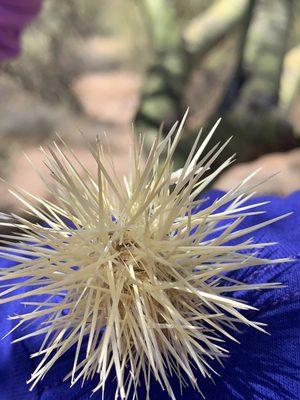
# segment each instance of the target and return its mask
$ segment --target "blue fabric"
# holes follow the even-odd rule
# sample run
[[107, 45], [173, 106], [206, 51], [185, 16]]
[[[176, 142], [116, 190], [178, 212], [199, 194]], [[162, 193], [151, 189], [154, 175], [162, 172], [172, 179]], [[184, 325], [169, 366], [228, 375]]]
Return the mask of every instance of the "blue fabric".
[[[263, 206], [267, 213], [250, 218], [242, 224], [247, 227], [287, 212], [294, 211], [293, 215], [253, 234], [257, 242], [279, 242], [279, 244], [261, 250], [260, 256], [270, 258], [294, 257], [294, 261], [288, 264], [279, 264], [245, 269], [234, 273], [232, 277], [251, 283], [276, 281], [283, 283], [284, 287], [273, 290], [236, 293], [236, 297], [249, 301], [260, 310], [247, 312], [247, 316], [253, 320], [269, 324], [267, 328], [270, 335], [263, 334], [249, 327], [242, 327], [240, 332], [235, 335], [241, 344], [226, 342], [231, 356], [224, 360], [224, 368], [218, 365], [215, 366], [220, 376], [214, 376], [214, 382], [199, 377], [199, 384], [207, 400], [300, 400], [300, 227], [300, 192], [296, 192], [285, 198], [270, 196], [261, 197], [260, 201], [270, 200], [270, 204]], [[15, 332], [0, 342], [0, 400], [88, 400], [95, 382], [88, 382], [82, 389], [79, 384], [69, 389], [69, 382], [63, 382], [63, 378], [72, 366], [72, 351], [57, 362], [51, 371], [33, 391], [29, 392], [26, 382], [39, 360], [30, 359], [29, 355], [37, 350], [40, 343], [38, 339], [32, 339], [13, 345], [9, 343], [21, 333]], [[6, 334], [12, 327], [12, 322], [7, 320], [7, 315], [24, 312], [24, 307], [16, 302], [0, 307], [0, 337]], [[160, 389], [157, 383], [153, 382], [151, 400], [168, 400], [167, 394]], [[182, 396], [183, 400], [202, 400], [201, 395], [187, 387]], [[114, 400], [114, 384], [112, 376], [105, 394], [105, 400]], [[212, 191], [208, 203], [220, 196], [222, 192]], [[1, 269], [13, 263], [0, 259]], [[146, 399], [141, 387], [140, 400]], [[173, 379], [172, 385], [177, 389], [177, 381]], [[101, 399], [98, 393], [91, 398]], [[179, 390], [175, 398], [180, 399]]]

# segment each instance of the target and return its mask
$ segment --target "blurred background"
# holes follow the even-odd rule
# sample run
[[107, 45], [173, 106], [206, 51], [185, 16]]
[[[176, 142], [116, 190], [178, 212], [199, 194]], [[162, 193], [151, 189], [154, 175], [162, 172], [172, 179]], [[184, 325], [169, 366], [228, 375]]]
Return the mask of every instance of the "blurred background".
[[[281, 173], [265, 184], [259, 191], [283, 195], [300, 188], [300, 14], [300, 1], [283, 0], [44, 0], [41, 11], [22, 35], [22, 50], [18, 57], [2, 62], [0, 76], [0, 175], [10, 182], [43, 196], [46, 188], [24, 156], [25, 152], [42, 175], [47, 174], [39, 148], [53, 140], [56, 131], [72, 146], [87, 165], [91, 166], [91, 160], [81, 134], [92, 141], [98, 133], [107, 132], [108, 144], [119, 174], [126, 173], [128, 148], [133, 136], [132, 121], [136, 131], [145, 132], [147, 147], [163, 120], [165, 133], [174, 121], [181, 118], [188, 106], [190, 111], [182, 143], [176, 155], [176, 164], [181, 165], [197, 133], [202, 126], [207, 133], [219, 116], [223, 118], [214, 140], [219, 141], [234, 136], [223, 157], [237, 153], [237, 161], [233, 167], [222, 175], [214, 185], [226, 191], [240, 179], [259, 167], [263, 168], [259, 180], [279, 171]], [[7, 193], [7, 187], [0, 185], [0, 210], [6, 212], [20, 207]]]

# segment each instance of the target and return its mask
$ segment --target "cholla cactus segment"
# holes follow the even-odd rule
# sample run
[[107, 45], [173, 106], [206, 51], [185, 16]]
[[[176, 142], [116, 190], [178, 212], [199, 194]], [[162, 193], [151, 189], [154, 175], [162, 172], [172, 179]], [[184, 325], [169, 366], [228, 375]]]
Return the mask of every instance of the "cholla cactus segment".
[[[17, 265], [0, 270], [0, 303], [17, 300], [31, 306], [31, 312], [10, 317], [17, 320], [17, 327], [34, 322], [35, 329], [15, 341], [42, 335], [43, 342], [38, 352], [32, 355], [41, 359], [29, 382], [33, 388], [70, 348], [74, 348], [74, 364], [68, 376], [72, 384], [96, 377], [98, 383], [94, 390], [105, 390], [109, 373], [116, 375], [116, 398], [129, 399], [138, 398], [138, 385], [143, 384], [150, 399], [150, 377], [153, 376], [168, 393], [171, 399], [175, 400], [174, 390], [170, 383], [170, 375], [176, 375], [182, 387], [189, 385], [200, 391], [195, 372], [209, 378], [214, 372], [210, 362], [214, 359], [220, 361], [226, 352], [222, 342], [234, 339], [233, 333], [241, 323], [263, 331], [262, 326], [245, 318], [245, 311], [253, 308], [229, 295], [234, 291], [259, 289], [276, 285], [251, 285], [231, 280], [227, 273], [243, 268], [277, 262], [258, 258], [258, 249], [266, 245], [242, 237], [253, 231], [280, 218], [247, 228], [238, 227], [247, 216], [262, 212], [256, 208], [263, 204], [244, 205], [252, 194], [251, 175], [209, 206], [201, 207], [203, 200], [199, 196], [217, 175], [232, 162], [232, 157], [214, 171], [211, 166], [226, 144], [207, 151], [207, 145], [218, 123], [199, 145], [199, 135], [183, 168], [172, 173], [172, 158], [182, 132], [184, 121], [174, 126], [164, 139], [157, 135], [145, 163], [142, 162], [143, 136], [136, 140], [130, 156], [132, 171], [123, 183], [118, 177], [109, 174], [103, 163], [103, 148], [99, 140], [91, 151], [97, 165], [97, 178], [92, 175], [62, 140], [44, 152], [51, 175], [51, 187], [56, 199], [55, 204], [45, 199], [38, 198], [20, 189], [9, 189], [41, 222], [35, 223], [18, 216], [2, 217], [1, 225], [17, 228], [21, 233], [14, 235], [2, 235], [1, 256], [16, 261]], [[228, 242], [241, 237], [234, 245]], [[31, 205], [32, 198], [38, 205]]]

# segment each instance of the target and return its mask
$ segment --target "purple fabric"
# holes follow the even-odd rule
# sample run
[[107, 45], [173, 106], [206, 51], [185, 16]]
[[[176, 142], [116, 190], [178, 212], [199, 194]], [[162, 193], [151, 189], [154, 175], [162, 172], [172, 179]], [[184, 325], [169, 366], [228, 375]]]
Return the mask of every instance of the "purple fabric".
[[28, 23], [36, 16], [40, 9], [42, 0], [0, 0], [0, 62], [13, 57], [19, 54], [20, 50], [21, 33]]
[[[285, 198], [274, 196], [259, 197], [259, 201], [270, 200], [270, 204], [263, 207], [266, 213], [250, 217], [242, 223], [244, 227], [249, 226], [288, 212], [293, 211], [293, 215], [266, 227], [252, 234], [257, 242], [279, 242], [260, 251], [260, 257], [272, 258], [293, 257], [293, 262], [245, 269], [232, 274], [232, 278], [239, 279], [249, 283], [268, 282], [281, 282], [284, 286], [274, 290], [251, 291], [237, 293], [236, 297], [247, 301], [258, 309], [247, 313], [247, 318], [268, 324], [267, 330], [271, 335], [264, 334], [246, 326], [241, 326], [241, 331], [234, 334], [241, 344], [227, 341], [226, 345], [231, 354], [224, 362], [224, 369], [217, 365], [215, 367], [220, 376], [214, 376], [214, 382], [203, 378], [198, 374], [199, 385], [202, 389], [206, 400], [300, 400], [300, 192], [296, 192]], [[79, 383], [70, 389], [69, 382], [63, 382], [64, 376], [71, 370], [74, 353], [74, 349], [62, 357], [32, 392], [28, 392], [25, 381], [38, 363], [38, 359], [30, 359], [29, 355], [38, 350], [41, 339], [33, 338], [14, 345], [9, 343], [21, 333], [16, 331], [0, 342], [0, 400], [89, 400], [92, 388], [97, 382], [87, 382], [82, 388]], [[7, 321], [7, 315], [25, 312], [24, 305], [14, 302], [0, 306], [0, 338], [13, 327], [12, 321]], [[172, 383], [178, 400], [202, 400], [203, 398], [190, 387], [186, 389], [181, 397], [176, 378], [172, 378]], [[152, 381], [151, 400], [169, 400], [167, 393], [162, 391], [157, 382]], [[107, 383], [105, 400], [114, 400], [115, 377], [111, 376]], [[209, 195], [208, 204], [223, 193], [213, 190]], [[5, 268], [13, 263], [0, 258], [0, 268]], [[139, 400], [146, 400], [146, 395], [143, 385], [141, 385]], [[92, 398], [98, 399], [102, 398], [100, 393], [96, 393]], [[35, 329], [31, 325], [30, 330]]]

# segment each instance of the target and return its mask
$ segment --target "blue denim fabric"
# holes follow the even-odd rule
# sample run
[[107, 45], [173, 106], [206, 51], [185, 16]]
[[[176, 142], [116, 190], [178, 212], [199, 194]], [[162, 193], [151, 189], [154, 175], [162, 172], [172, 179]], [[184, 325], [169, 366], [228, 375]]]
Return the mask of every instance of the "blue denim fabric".
[[[280, 282], [285, 285], [279, 289], [236, 293], [236, 297], [247, 301], [260, 310], [247, 312], [247, 317], [268, 324], [267, 330], [271, 335], [264, 334], [242, 325], [240, 333], [234, 334], [241, 344], [228, 341], [226, 345], [231, 355], [224, 360], [224, 368], [219, 365], [214, 365], [220, 376], [213, 376], [214, 382], [199, 377], [199, 384], [207, 400], [300, 400], [300, 192], [296, 192], [285, 198], [270, 196], [260, 197], [260, 201], [270, 200], [270, 204], [263, 206], [266, 214], [250, 217], [242, 224], [247, 227], [293, 210], [293, 215], [270, 226], [264, 228], [252, 234], [257, 242], [278, 242], [280, 243], [260, 250], [260, 257], [274, 258], [293, 257], [294, 261], [287, 264], [280, 264], [249, 268], [233, 273], [232, 277], [251, 283], [264, 282]], [[87, 400], [96, 382], [88, 382], [82, 389], [79, 383], [70, 389], [69, 382], [63, 382], [63, 378], [72, 367], [72, 350], [59, 361], [31, 393], [26, 382], [39, 360], [29, 358], [30, 354], [37, 350], [40, 343], [40, 339], [30, 339], [13, 345], [9, 343], [21, 333], [13, 332], [10, 336], [0, 341], [0, 400]], [[24, 312], [24, 306], [15, 302], [0, 306], [0, 337], [6, 334], [12, 327], [12, 322], [7, 320], [7, 315]], [[177, 399], [190, 400], [202, 399], [201, 395], [190, 388], [185, 389], [181, 398], [175, 377], [171, 383], [177, 391], [176, 395]], [[162, 391], [157, 383], [153, 382], [151, 396], [151, 400], [168, 400], [168, 395]], [[114, 400], [114, 381], [112, 376], [107, 385], [105, 400]], [[221, 195], [219, 191], [210, 191], [208, 203]], [[3, 268], [13, 263], [5, 260], [0, 260], [0, 267]], [[140, 400], [146, 399], [142, 386], [140, 392]], [[100, 399], [101, 395], [97, 393], [91, 398]]]

